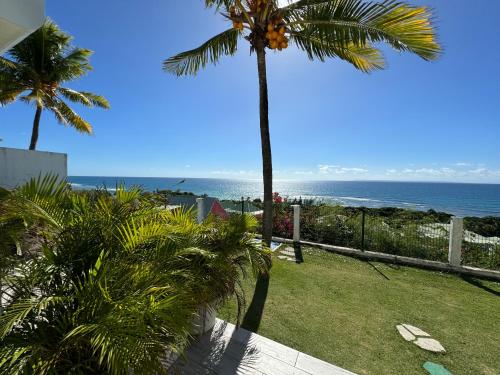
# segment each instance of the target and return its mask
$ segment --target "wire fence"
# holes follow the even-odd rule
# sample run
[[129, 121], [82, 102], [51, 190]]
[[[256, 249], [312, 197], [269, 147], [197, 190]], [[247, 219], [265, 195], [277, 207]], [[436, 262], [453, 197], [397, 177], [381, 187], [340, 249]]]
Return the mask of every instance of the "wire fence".
[[429, 223], [423, 220], [396, 219], [385, 217], [370, 215], [359, 209], [351, 209], [338, 206], [307, 206], [302, 208], [301, 223], [301, 238], [316, 242], [371, 251], [438, 261], [446, 261], [449, 247], [449, 225], [440, 223]]
[[367, 216], [365, 222], [365, 238], [364, 243], [361, 249], [423, 259], [445, 262], [447, 261], [449, 246], [449, 225], [437, 223], [403, 222], [387, 220], [383, 218]]
[[237, 214], [248, 213], [256, 215], [262, 212], [262, 208], [259, 204], [249, 200], [250, 199], [242, 199], [240, 200], [225, 200], [221, 201], [221, 204], [226, 211], [230, 214], [235, 213]]
[[[443, 262], [447, 262], [450, 242], [450, 216], [442, 216], [440, 212], [435, 214], [411, 212], [402, 209], [386, 208], [376, 210], [357, 207], [348, 207], [306, 202], [299, 200], [288, 200], [277, 197], [273, 205], [273, 236], [289, 239], [293, 239], [293, 204], [301, 204], [300, 231], [300, 238], [307, 241], [382, 253]], [[462, 246], [462, 264], [487, 269], [500, 270], [500, 237], [484, 237], [469, 230], [464, 230]], [[261, 232], [263, 207], [261, 201], [240, 200], [220, 202], [228, 213], [248, 213], [256, 216], [260, 223], [259, 231]]]
[[482, 268], [500, 270], [500, 238], [496, 237], [485, 237], [470, 231], [464, 230], [462, 246], [462, 263], [465, 265]]

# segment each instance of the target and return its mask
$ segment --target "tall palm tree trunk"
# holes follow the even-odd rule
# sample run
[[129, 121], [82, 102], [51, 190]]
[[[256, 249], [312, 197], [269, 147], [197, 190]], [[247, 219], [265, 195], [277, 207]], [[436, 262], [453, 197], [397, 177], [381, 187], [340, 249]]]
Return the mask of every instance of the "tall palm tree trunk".
[[272, 170], [272, 155], [269, 129], [268, 106], [268, 94], [267, 81], [266, 64], [265, 47], [262, 45], [256, 47], [257, 63], [258, 68], [259, 84], [260, 112], [260, 123], [261, 141], [263, 172], [264, 198], [263, 229], [263, 240], [265, 244], [269, 246], [272, 238], [273, 216], [272, 210], [273, 208], [273, 196], [272, 185], [273, 181]]
[[34, 120], [33, 125], [31, 140], [29, 148], [29, 150], [35, 150], [36, 148], [37, 143], [39, 134], [39, 125], [42, 112], [42, 107], [38, 104], [37, 107]]

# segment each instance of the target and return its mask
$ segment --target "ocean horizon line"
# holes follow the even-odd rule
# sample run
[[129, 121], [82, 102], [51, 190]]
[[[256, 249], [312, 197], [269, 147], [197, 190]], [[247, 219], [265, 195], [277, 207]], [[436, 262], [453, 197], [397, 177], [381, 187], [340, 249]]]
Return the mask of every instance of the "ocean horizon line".
[[[402, 180], [368, 179], [290, 179], [276, 178], [272, 181], [279, 182], [291, 182], [304, 183], [311, 182], [315, 183], [322, 182], [328, 183], [337, 182], [347, 182], [345, 183], [354, 182], [369, 183], [374, 182], [387, 183], [434, 184], [485, 185], [496, 185], [500, 186], [500, 182], [482, 182], [460, 181], [447, 181], [425, 180]], [[263, 180], [260, 178], [249, 178], [227, 177], [197, 177], [175, 176], [130, 176], [108, 175], [80, 175], [72, 174], [67, 176], [70, 178], [107, 178], [118, 179], [122, 178], [147, 179], [174, 179], [185, 180], [189, 179], [206, 180], [216, 180], [239, 181], [250, 181], [254, 182]]]

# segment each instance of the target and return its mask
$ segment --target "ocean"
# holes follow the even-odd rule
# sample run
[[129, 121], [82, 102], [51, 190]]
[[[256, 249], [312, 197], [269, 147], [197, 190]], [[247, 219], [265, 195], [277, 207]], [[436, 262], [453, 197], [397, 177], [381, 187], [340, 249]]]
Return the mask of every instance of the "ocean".
[[[275, 180], [273, 191], [279, 192], [281, 196], [293, 198], [298, 197], [314, 199], [320, 201], [350, 206], [379, 207], [397, 207], [421, 210], [427, 210], [432, 209], [460, 216], [500, 216], [500, 185], [494, 184], [435, 183], [419, 182], [334, 181], [293, 181]], [[164, 178], [120, 177], [70, 176], [69, 181], [75, 189], [88, 189], [104, 186], [109, 189], [115, 188], [117, 184], [123, 184], [128, 187], [139, 186], [148, 191], [165, 189], [187, 191], [197, 194], [205, 194], [222, 199], [241, 199], [241, 197], [260, 198], [263, 193], [262, 182], [257, 180], [212, 179], [206, 178]]]

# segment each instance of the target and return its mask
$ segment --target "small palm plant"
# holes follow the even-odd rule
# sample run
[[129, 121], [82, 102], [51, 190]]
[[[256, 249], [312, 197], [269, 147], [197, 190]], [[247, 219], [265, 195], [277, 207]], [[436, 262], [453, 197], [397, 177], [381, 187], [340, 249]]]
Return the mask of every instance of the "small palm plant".
[[164, 61], [164, 69], [179, 76], [195, 74], [209, 63], [216, 64], [224, 55], [234, 55], [238, 48], [238, 43], [243, 39], [249, 43], [251, 51], [256, 53], [259, 85], [260, 109], [260, 124], [263, 170], [264, 198], [263, 238], [269, 245], [272, 235], [272, 161], [268, 114], [268, 97], [266, 63], [266, 50], [277, 52], [287, 49], [292, 44], [306, 53], [309, 58], [323, 61], [329, 58], [339, 58], [351, 64], [360, 71], [367, 72], [384, 68], [384, 59], [382, 54], [373, 44], [383, 42], [400, 51], [412, 52], [425, 60], [433, 60], [439, 55], [440, 49], [432, 23], [431, 11], [425, 7], [412, 6], [403, 2], [391, 0], [385, 0], [378, 3], [361, 0], [298, 0], [281, 7], [278, 0], [205, 0], [205, 5], [217, 9], [233, 26], [210, 39], [199, 47], [179, 54]]
[[78, 79], [92, 69], [88, 59], [92, 53], [89, 49], [72, 48], [70, 44], [72, 37], [60, 30], [56, 24], [47, 20], [44, 25], [24, 40], [12, 48], [8, 53], [9, 58], [0, 56], [0, 105], [5, 105], [19, 99], [27, 103], [33, 103], [36, 108], [30, 145], [29, 150], [35, 150], [38, 141], [40, 121], [43, 109], [47, 109], [52, 112], [61, 124], [72, 126], [79, 132], [91, 134], [93, 130], [91, 125], [81, 117], [67, 104], [67, 100], [89, 107], [109, 108], [109, 102], [102, 96], [84, 91], [78, 91], [62, 86], [66, 82]]
[[[166, 353], [182, 351], [188, 341], [193, 321], [200, 306], [223, 300], [237, 293], [241, 278], [248, 265], [256, 272], [266, 272], [269, 267], [269, 254], [254, 242], [248, 232], [253, 224], [245, 218], [234, 218], [228, 223], [213, 219], [203, 224], [197, 224], [191, 212], [172, 212], [158, 208], [153, 197], [143, 194], [140, 189], [126, 190], [119, 186], [114, 195], [104, 190], [88, 192], [73, 192], [51, 176], [29, 182], [0, 200], [0, 211], [5, 220], [21, 220], [26, 230], [16, 236], [16, 229], [10, 232], [29, 259], [17, 264], [16, 270], [4, 278], [9, 294], [4, 313], [0, 315], [0, 374], [38, 373], [85, 374], [89, 373], [138, 374], [164, 373]], [[5, 242], [5, 246], [12, 246], [12, 239]]]
[[114, 195], [105, 190], [86, 192], [72, 192], [67, 185], [50, 176], [32, 181], [12, 192], [0, 191], [0, 226], [11, 229], [0, 244], [2, 254], [18, 247], [25, 255], [23, 261], [16, 261], [15, 268], [5, 266], [0, 274], [9, 296], [0, 319], [0, 374], [86, 374], [90, 373], [137, 374], [164, 373], [167, 353], [181, 352], [189, 339], [192, 325], [200, 306], [221, 302], [235, 294], [241, 299], [240, 281], [248, 267], [258, 273], [266, 273], [270, 266], [269, 253], [256, 244], [249, 232], [256, 223], [246, 217], [235, 217], [227, 222], [213, 219], [199, 225], [191, 212], [163, 210], [157, 207], [154, 197], [142, 193], [140, 189], [126, 190], [119, 186]]

